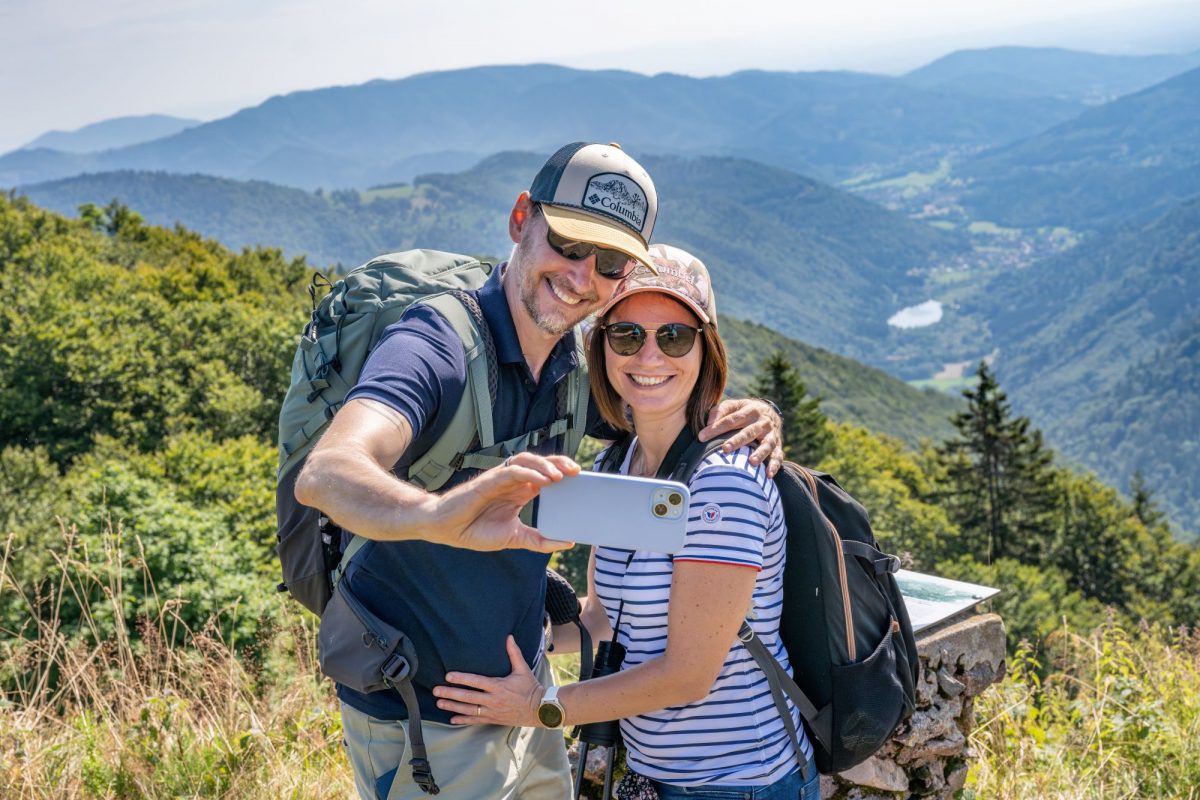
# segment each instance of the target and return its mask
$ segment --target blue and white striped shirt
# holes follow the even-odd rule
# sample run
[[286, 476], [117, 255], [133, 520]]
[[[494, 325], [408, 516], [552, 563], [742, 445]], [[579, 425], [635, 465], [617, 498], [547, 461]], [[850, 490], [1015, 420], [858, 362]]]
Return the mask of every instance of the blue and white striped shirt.
[[[764, 466], [749, 465], [749, 447], [728, 454], [714, 453], [702, 462], [689, 482], [691, 500], [685, 546], [673, 556], [655, 553], [630, 551], [604, 547], [596, 548], [596, 594], [607, 612], [610, 625], [616, 625], [619, 605], [625, 603], [616, 637], [628, 649], [623, 667], [632, 667], [665, 653], [668, 629], [668, 605], [674, 561], [695, 561], [745, 566], [759, 570], [752, 597], [751, 625], [770, 653], [790, 672], [787, 654], [779, 638], [786, 531], [780, 497]], [[681, 785], [720, 784], [769, 785], [797, 767], [793, 745], [773, 702], [766, 677], [740, 641], [734, 641], [710, 693], [700, 701], [623, 719], [621, 725], [631, 769], [652, 779]], [[626, 474], [636, 441], [620, 471]], [[789, 702], [797, 728], [802, 731], [799, 715]], [[804, 738], [804, 750], [811, 759], [811, 744]]]

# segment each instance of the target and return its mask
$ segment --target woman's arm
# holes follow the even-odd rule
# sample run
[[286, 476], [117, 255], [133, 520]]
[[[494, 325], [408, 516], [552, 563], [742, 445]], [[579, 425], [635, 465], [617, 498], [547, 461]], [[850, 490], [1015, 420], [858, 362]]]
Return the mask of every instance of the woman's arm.
[[[621, 718], [700, 700], [709, 693], [750, 606], [758, 570], [748, 566], [676, 560], [668, 607], [668, 641], [663, 655], [616, 674], [563, 687], [557, 695], [566, 712], [566, 723], [570, 725]], [[447, 673], [446, 680], [460, 686], [440, 686], [433, 689], [440, 707], [455, 713], [452, 724], [493, 724], [537, 726], [536, 711], [544, 692], [510, 636], [508, 650], [514, 671], [505, 678], [492, 678], [456, 672]], [[590, 598], [595, 598], [594, 581], [589, 579]]]
[[[591, 637], [593, 645], [602, 640], [611, 639], [613, 633], [605, 611], [597, 596], [595, 585], [595, 547], [590, 552], [587, 577], [588, 583], [588, 595], [579, 598], [581, 609], [581, 621]], [[578, 628], [573, 624], [552, 626], [552, 638], [555, 654], [563, 653], [578, 652], [580, 648], [580, 637]]]

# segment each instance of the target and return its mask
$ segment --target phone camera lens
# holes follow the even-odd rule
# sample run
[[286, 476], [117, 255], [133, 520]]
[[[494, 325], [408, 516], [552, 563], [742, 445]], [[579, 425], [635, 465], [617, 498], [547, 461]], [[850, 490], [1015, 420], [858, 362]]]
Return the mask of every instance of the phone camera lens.
[[674, 506], [678, 506], [682, 504], [683, 500], [682, 496], [676, 492], [669, 495], [668, 502]]
[[668, 512], [667, 506], [661, 503], [657, 503], [654, 507], [653, 511], [656, 516], [661, 517], [665, 516]]

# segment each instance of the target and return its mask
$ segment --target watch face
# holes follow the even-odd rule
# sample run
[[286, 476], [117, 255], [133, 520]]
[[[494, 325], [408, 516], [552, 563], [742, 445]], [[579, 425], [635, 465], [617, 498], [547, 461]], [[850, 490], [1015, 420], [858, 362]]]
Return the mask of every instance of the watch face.
[[548, 728], [556, 728], [561, 726], [563, 717], [562, 710], [555, 705], [548, 703], [543, 703], [538, 710], [538, 718], [542, 725]]

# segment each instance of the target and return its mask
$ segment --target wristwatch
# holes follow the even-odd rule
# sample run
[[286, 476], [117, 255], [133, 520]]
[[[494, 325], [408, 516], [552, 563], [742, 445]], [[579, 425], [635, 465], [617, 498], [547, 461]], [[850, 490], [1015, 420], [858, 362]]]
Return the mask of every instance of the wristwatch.
[[546, 691], [537, 710], [537, 716], [541, 725], [550, 729], [563, 729], [565, 721], [565, 710], [557, 698], [559, 686], [551, 686]]

